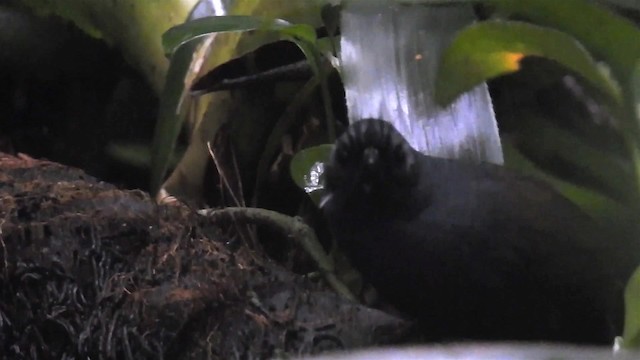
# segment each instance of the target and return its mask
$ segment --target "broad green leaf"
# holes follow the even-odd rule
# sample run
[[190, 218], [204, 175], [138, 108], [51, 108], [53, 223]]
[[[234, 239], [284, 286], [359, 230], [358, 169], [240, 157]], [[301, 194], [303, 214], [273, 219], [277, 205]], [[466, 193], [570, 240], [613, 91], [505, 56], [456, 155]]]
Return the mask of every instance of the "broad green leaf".
[[624, 296], [625, 304], [625, 315], [623, 335], [624, 342], [623, 343], [626, 348], [640, 348], [640, 268], [638, 268], [631, 277], [626, 287]]
[[603, 73], [590, 55], [576, 39], [562, 32], [555, 30], [521, 22], [509, 21], [488, 21], [469, 26], [460, 32], [446, 51], [441, 61], [436, 82], [436, 101], [442, 105], [449, 104], [464, 92], [489, 79], [520, 70], [520, 60], [527, 56], [540, 56], [556, 61], [577, 73], [617, 102], [621, 102], [621, 96], [616, 84]]
[[594, 57], [606, 63], [623, 90], [624, 102], [622, 107], [610, 109], [619, 117], [621, 132], [630, 151], [636, 168], [638, 186], [640, 190], [640, 124], [637, 117], [633, 114], [637, 112], [636, 100], [632, 100], [635, 86], [633, 76], [637, 63], [640, 59], [640, 30], [633, 22], [615, 14], [606, 8], [588, 0], [565, 0], [561, 1], [553, 0], [487, 0], [501, 13], [508, 16], [517, 16], [539, 24], [552, 27], [571, 35], [587, 48]]
[[[22, 0], [22, 5], [27, 5], [38, 15], [43, 17], [50, 16], [53, 14], [62, 18], [73, 22], [75, 26], [76, 26], [90, 36], [101, 39], [104, 37], [102, 30], [99, 26], [96, 25], [96, 21], [89, 16], [88, 15], [86, 9], [90, 8], [87, 1], [72, 0], [67, 2], [63, 5], [58, 3], [44, 0]], [[106, 39], [107, 41], [111, 41], [111, 39]], [[106, 14], [102, 12], [104, 17]], [[107, 16], [112, 16], [109, 13]]]
[[[160, 39], [162, 34], [172, 26], [184, 21], [198, 0], [155, 0], [151, 1], [131, 0], [66, 0], [62, 1], [40, 0], [20, 0], [13, 2], [28, 6], [40, 15], [47, 15], [54, 14], [71, 21], [89, 35], [103, 39], [122, 53], [129, 63], [141, 71], [157, 93], [161, 92], [168, 66], [168, 62], [164, 54]], [[1, 5], [8, 1], [0, 1]]]
[[[253, 16], [231, 15], [227, 16], [214, 16], [201, 18], [173, 27], [163, 34], [162, 39], [162, 43], [166, 55], [172, 54], [179, 46], [194, 39], [214, 33], [227, 32], [247, 31], [259, 29], [266, 30], [281, 30], [292, 26], [289, 22], [279, 19], [272, 19], [270, 20]], [[292, 25], [296, 27], [287, 31], [297, 34], [302, 34], [302, 36], [308, 36], [306, 29], [301, 29], [301, 26]], [[315, 39], [315, 31], [313, 35]]]
[[597, 5], [592, 1], [580, 0], [487, 0], [500, 12], [507, 15], [522, 16], [538, 24], [549, 26], [572, 35], [600, 60], [604, 61], [612, 67], [612, 72], [620, 82], [626, 81], [632, 72], [636, 62], [640, 57], [640, 29], [630, 21], [613, 13], [604, 7]]
[[617, 156], [590, 145], [574, 133], [563, 129], [551, 123], [549, 119], [531, 114], [523, 114], [519, 116], [526, 135], [519, 140], [520, 145], [533, 151], [541, 158], [553, 158], [572, 165], [582, 174], [597, 181], [601, 186], [604, 193], [630, 205], [634, 205], [639, 199], [633, 195], [635, 190], [633, 179], [634, 174], [628, 167], [628, 163]]
[[543, 180], [550, 184], [555, 190], [562, 194], [577, 205], [584, 211], [593, 217], [603, 222], [609, 222], [612, 216], [626, 216], [629, 212], [628, 208], [606, 196], [592, 190], [566, 181], [556, 177], [540, 169], [533, 163], [526, 158], [505, 138], [502, 144], [505, 157], [505, 166], [520, 173]]
[[414, 4], [418, 5], [439, 6], [443, 6], [460, 5], [478, 3], [483, 1], [481, 0], [396, 0], [397, 3], [410, 5]]
[[628, 10], [633, 10], [640, 11], [640, 2], [637, 0], [598, 0], [601, 2], [610, 5], [618, 6], [619, 7]]
[[324, 166], [328, 161], [334, 145], [328, 144], [324, 144], [299, 151], [293, 158], [290, 165], [290, 171], [292, 178], [296, 184], [308, 194], [316, 204], [319, 204], [321, 198], [323, 187], [322, 179], [324, 170]]

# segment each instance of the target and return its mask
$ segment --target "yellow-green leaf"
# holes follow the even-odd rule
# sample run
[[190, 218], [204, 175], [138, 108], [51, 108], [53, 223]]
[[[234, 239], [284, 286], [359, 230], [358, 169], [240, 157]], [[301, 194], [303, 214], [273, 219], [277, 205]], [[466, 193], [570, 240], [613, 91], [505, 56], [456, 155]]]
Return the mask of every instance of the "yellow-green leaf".
[[624, 346], [630, 348], [640, 348], [640, 268], [638, 268], [631, 277], [626, 287], [624, 296], [625, 300], [625, 320], [623, 334]]
[[[280, 30], [292, 26], [289, 22], [279, 19], [272, 19], [270, 20], [253, 16], [231, 15], [227, 16], [214, 16], [201, 18], [173, 27], [163, 34], [162, 39], [162, 43], [166, 54], [172, 54], [178, 47], [187, 42], [197, 38], [215, 33], [224, 32], [247, 31], [259, 29], [266, 30]], [[298, 28], [289, 31], [295, 33], [305, 31]]]
[[290, 165], [290, 173], [295, 183], [308, 194], [316, 204], [319, 204], [323, 189], [322, 178], [324, 170], [324, 165], [328, 162], [333, 146], [332, 144], [324, 144], [299, 151], [293, 158]]
[[625, 81], [631, 74], [636, 61], [640, 58], [640, 29], [630, 21], [613, 13], [606, 8], [588, 0], [488, 0], [499, 12], [509, 16], [515, 16], [524, 17], [540, 25], [548, 26], [572, 35], [600, 60], [604, 61], [610, 66], [618, 81]]
[[519, 70], [521, 60], [526, 56], [540, 56], [556, 61], [585, 78], [589, 83], [606, 94], [618, 104], [621, 100], [620, 91], [615, 83], [603, 73], [593, 58], [577, 40], [563, 32], [522, 22], [510, 21], [488, 21], [469, 26], [459, 33], [442, 58], [436, 81], [436, 101], [442, 105], [449, 104], [464, 92], [489, 79]]

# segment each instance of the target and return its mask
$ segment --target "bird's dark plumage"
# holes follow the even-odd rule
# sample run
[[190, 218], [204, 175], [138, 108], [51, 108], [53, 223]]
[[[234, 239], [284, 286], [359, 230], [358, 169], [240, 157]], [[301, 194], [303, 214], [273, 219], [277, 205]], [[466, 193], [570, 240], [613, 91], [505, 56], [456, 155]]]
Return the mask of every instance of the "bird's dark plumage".
[[478, 339], [535, 340], [606, 343], [615, 336], [614, 323], [620, 313], [619, 298], [615, 296], [621, 284], [615, 284], [607, 262], [610, 250], [597, 225], [569, 201], [541, 182], [514, 174], [501, 167], [488, 164], [474, 164], [425, 156], [411, 148], [405, 140], [388, 122], [368, 119], [355, 122], [338, 140], [325, 174], [326, 197], [322, 206], [334, 236], [366, 279], [374, 285], [384, 299], [402, 311], [417, 318], [428, 336], [440, 340]]

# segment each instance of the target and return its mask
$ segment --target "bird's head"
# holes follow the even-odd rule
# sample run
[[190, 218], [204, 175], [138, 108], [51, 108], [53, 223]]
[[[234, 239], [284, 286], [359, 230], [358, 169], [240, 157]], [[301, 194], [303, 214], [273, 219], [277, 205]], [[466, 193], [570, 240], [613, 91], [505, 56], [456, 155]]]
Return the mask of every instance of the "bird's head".
[[378, 203], [388, 204], [400, 200], [418, 182], [417, 153], [404, 138], [389, 122], [375, 119], [363, 119], [352, 124], [337, 141], [325, 171], [325, 187], [327, 194], [323, 200], [323, 205], [338, 198], [347, 202], [365, 201], [359, 205], [368, 206]]

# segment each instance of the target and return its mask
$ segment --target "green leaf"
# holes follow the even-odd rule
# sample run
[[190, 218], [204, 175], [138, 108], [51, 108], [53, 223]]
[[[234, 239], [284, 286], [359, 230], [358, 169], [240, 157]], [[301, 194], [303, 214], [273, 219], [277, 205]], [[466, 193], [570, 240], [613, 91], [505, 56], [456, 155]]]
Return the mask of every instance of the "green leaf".
[[612, 5], [617, 6], [626, 10], [631, 10], [640, 11], [640, 3], [636, 0], [599, 0], [599, 1], [609, 5]]
[[628, 348], [640, 348], [640, 268], [638, 268], [631, 277], [626, 287], [624, 296], [625, 304], [625, 317], [623, 334], [624, 346]]
[[396, 0], [398, 4], [409, 5], [417, 5], [438, 6], [442, 6], [461, 5], [478, 3], [483, 0]]
[[609, 11], [605, 8], [587, 0], [489, 0], [490, 4], [494, 5], [499, 12], [509, 16], [521, 16], [538, 24], [552, 27], [571, 35], [583, 44], [594, 56], [610, 65], [613, 73], [619, 81], [626, 81], [632, 72], [636, 62], [640, 57], [640, 30], [630, 21]]
[[526, 158], [514, 147], [512, 143], [505, 138], [502, 142], [505, 159], [505, 166], [520, 173], [540, 179], [548, 183], [557, 191], [573, 202], [588, 214], [602, 222], [609, 222], [611, 216], [625, 216], [629, 213], [629, 209], [623, 205], [602, 194], [595, 191], [566, 181], [556, 177], [540, 169], [533, 163]]
[[516, 16], [543, 25], [548, 26], [572, 35], [589, 50], [591, 54], [599, 60], [604, 61], [610, 68], [612, 74], [622, 87], [624, 99], [622, 106], [610, 109], [620, 121], [619, 127], [632, 156], [636, 170], [636, 180], [640, 190], [640, 123], [636, 115], [637, 109], [636, 102], [633, 98], [636, 86], [633, 79], [637, 64], [640, 59], [640, 29], [631, 21], [615, 14], [606, 8], [588, 0], [565, 0], [561, 1], [553, 0], [486, 0], [496, 8], [498, 14], [509, 16]]
[[178, 49], [178, 50], [172, 57], [167, 73], [165, 86], [160, 96], [160, 101], [158, 114], [152, 146], [151, 163], [151, 193], [155, 193], [160, 187], [165, 175], [186, 115], [185, 111], [179, 106], [183, 100], [186, 92], [184, 80], [188, 73], [193, 56], [193, 52], [196, 48], [199, 42], [194, 42]]
[[436, 81], [436, 102], [442, 105], [449, 104], [464, 92], [489, 79], [519, 70], [522, 58], [529, 56], [539, 56], [554, 60], [579, 74], [610, 97], [617, 103], [621, 103], [621, 94], [615, 83], [608, 78], [599, 68], [596, 62], [578, 41], [565, 33], [555, 30], [521, 22], [494, 20], [471, 25], [460, 32], [446, 51], [441, 60]]
[[[115, 160], [131, 166], [147, 169], [151, 167], [152, 149], [150, 145], [141, 143], [125, 142], [112, 142], [107, 145], [106, 150], [107, 155]], [[169, 166], [175, 166], [178, 162], [185, 149], [181, 148], [176, 150], [171, 156], [169, 160]]]
[[535, 153], [538, 158], [553, 158], [572, 165], [582, 174], [597, 181], [602, 187], [601, 191], [629, 205], [637, 204], [638, 199], [634, 194], [635, 184], [632, 180], [634, 175], [626, 161], [613, 154], [605, 152], [600, 149], [590, 145], [573, 132], [561, 128], [551, 123], [549, 119], [532, 114], [521, 114], [519, 117], [522, 124], [522, 129], [525, 134], [519, 141], [520, 148], [529, 149]]
[[636, 121], [640, 124], [640, 58], [636, 64], [633, 73], [632, 73], [630, 86], [631, 90], [631, 101], [634, 108], [634, 113]]
[[[200, 18], [171, 28], [162, 35], [162, 44], [166, 55], [171, 55], [175, 50], [183, 44], [197, 38], [215, 33], [224, 32], [228, 32], [247, 31], [259, 29], [266, 30], [280, 30], [288, 28], [292, 26], [289, 22], [279, 19], [272, 19], [270, 20], [259, 17], [251, 16], [232, 15], [228, 16], [215, 16]], [[302, 30], [299, 25], [293, 25], [295, 29], [288, 31], [305, 36], [310, 36], [305, 32], [308, 30]], [[315, 31], [313, 35], [315, 38]]]
[[299, 151], [293, 158], [290, 165], [290, 171], [293, 181], [310, 196], [316, 205], [320, 204], [320, 200], [323, 193], [323, 187], [322, 180], [324, 169], [324, 165], [328, 162], [333, 146], [332, 144], [324, 144]]
[[309, 43], [315, 43], [317, 39], [315, 28], [307, 24], [294, 24], [289, 26], [277, 29], [279, 33], [283, 35], [293, 37], [291, 38], [296, 39], [302, 40]]
[[640, 138], [637, 137], [640, 136], [640, 59], [636, 64], [629, 83], [629, 94], [627, 94], [627, 102], [629, 102], [629, 111], [628, 109], [631, 124], [627, 126], [627, 129], [633, 129], [625, 134], [628, 138], [628, 145], [631, 149], [632, 159], [636, 177], [636, 185], [639, 190], [640, 188]]

